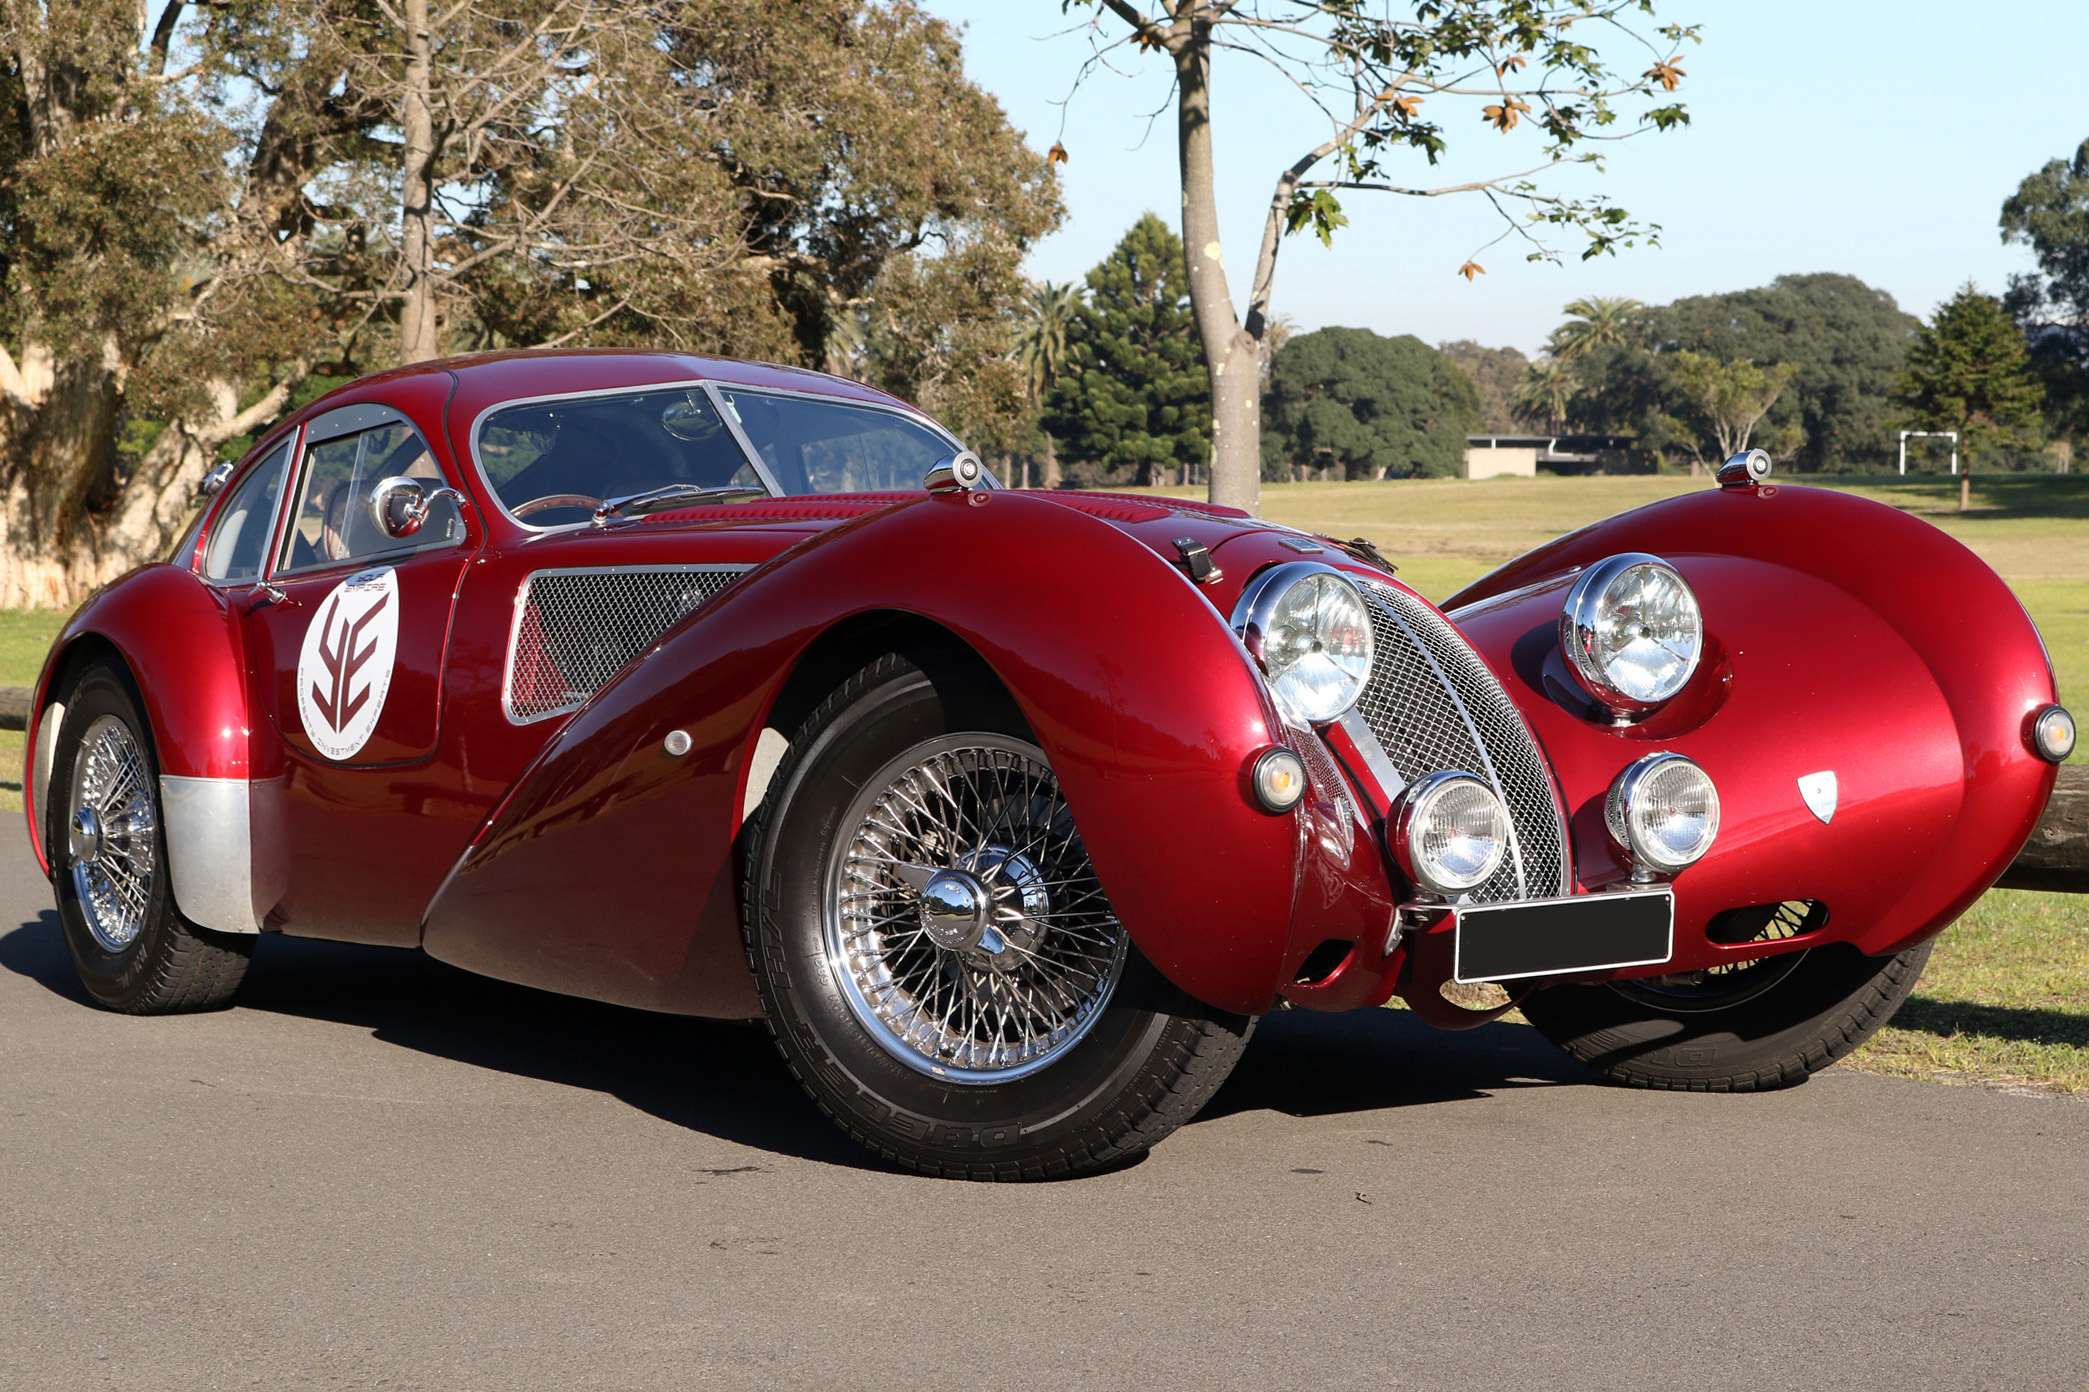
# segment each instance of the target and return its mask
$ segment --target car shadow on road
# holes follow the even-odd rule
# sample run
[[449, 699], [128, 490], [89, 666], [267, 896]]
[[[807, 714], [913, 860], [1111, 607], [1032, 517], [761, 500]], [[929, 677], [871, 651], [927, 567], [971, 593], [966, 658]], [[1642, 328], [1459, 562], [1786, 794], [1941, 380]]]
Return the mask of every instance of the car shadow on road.
[[[892, 1168], [847, 1140], [815, 1109], [790, 1076], [761, 1025], [667, 1015], [571, 998], [473, 975], [413, 951], [272, 936], [261, 941], [235, 1008], [336, 1023], [368, 1031], [376, 1040], [466, 1065], [603, 1093], [671, 1124], [771, 1153], [862, 1169]], [[1455, 1035], [1430, 1028], [1408, 1012], [1380, 1008], [1333, 1015], [1291, 1010], [1265, 1018], [1236, 1072], [1201, 1115], [1206, 1119], [1262, 1109], [1295, 1116], [1320, 1116], [1471, 1099], [1507, 1089], [1594, 1081], [1525, 1025], [1499, 1023]], [[0, 936], [0, 966], [86, 1008], [93, 1008], [70, 963], [54, 911]]]
[[1396, 1009], [1365, 1009], [1333, 1014], [1293, 1010], [1264, 1017], [1241, 1064], [1199, 1117], [1209, 1119], [1258, 1109], [1296, 1116], [1325, 1116], [1459, 1101], [1522, 1088], [1599, 1083], [1600, 1077], [1571, 1060], [1526, 1024], [1499, 1021], [1467, 1031], [1447, 1032], [1426, 1024], [1412, 1012]]

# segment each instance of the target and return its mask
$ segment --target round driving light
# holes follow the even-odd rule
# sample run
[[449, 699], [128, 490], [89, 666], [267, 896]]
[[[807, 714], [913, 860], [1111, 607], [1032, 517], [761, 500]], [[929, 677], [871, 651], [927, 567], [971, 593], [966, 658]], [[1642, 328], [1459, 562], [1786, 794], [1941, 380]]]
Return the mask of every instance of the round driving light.
[[1262, 670], [1274, 697], [1289, 715], [1302, 722], [1317, 723], [1335, 720], [1354, 705], [1369, 677], [1375, 647], [1368, 607], [1354, 584], [1331, 566], [1309, 561], [1277, 565], [1255, 577], [1245, 589], [1233, 615], [1233, 627]]
[[1699, 604], [1683, 576], [1661, 559], [1636, 552], [1609, 557], [1586, 570], [1570, 589], [1559, 620], [1562, 649], [1580, 680], [1598, 701], [1626, 720], [1645, 714], [1675, 696], [1692, 676], [1703, 650], [1703, 626]]
[[1716, 788], [1702, 768], [1683, 755], [1665, 752], [1648, 755], [1628, 766], [1613, 784], [1606, 802], [1606, 819], [1611, 835], [1628, 851], [1635, 868], [1635, 878], [1674, 874], [1699, 860], [1711, 848], [1720, 824], [1720, 806]]
[[1500, 866], [1509, 846], [1510, 822], [1504, 805], [1491, 787], [1470, 774], [1446, 771], [1419, 778], [1402, 793], [1393, 812], [1389, 840], [1403, 872], [1418, 888], [1440, 896], [1458, 896], [1486, 882]]
[[2076, 748], [2077, 731], [2074, 719], [2068, 711], [2057, 705], [2050, 705], [2038, 712], [2032, 724], [2033, 745], [2040, 757], [2057, 764], [2065, 761]]
[[1252, 782], [1257, 799], [1264, 809], [1272, 813], [1285, 813], [1297, 806], [1306, 792], [1307, 782], [1301, 759], [1292, 751], [1280, 746], [1267, 749], [1256, 759], [1252, 769]]

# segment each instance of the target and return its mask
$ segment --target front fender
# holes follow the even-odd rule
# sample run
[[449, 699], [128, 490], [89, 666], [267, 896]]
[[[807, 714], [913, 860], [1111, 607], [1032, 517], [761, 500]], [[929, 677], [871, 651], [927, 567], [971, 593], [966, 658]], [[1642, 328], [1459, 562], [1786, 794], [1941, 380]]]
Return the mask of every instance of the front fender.
[[[1016, 492], [925, 496], [831, 530], [758, 569], [678, 628], [573, 716], [496, 812], [428, 913], [425, 942], [430, 953], [478, 971], [635, 1004], [713, 1014], [754, 1013], [738, 937], [734, 853], [742, 786], [769, 711], [793, 669], [822, 634], [860, 614], [891, 612], [924, 617], [965, 643], [990, 666], [1014, 698], [1051, 761], [1114, 908], [1139, 948], [1178, 986], [1215, 1007], [1245, 1013], [1267, 1009], [1282, 975], [1300, 855], [1297, 816], [1271, 817], [1252, 803], [1245, 768], [1281, 731], [1264, 689], [1229, 630], [1197, 590], [1150, 549], [1098, 519]], [[660, 743], [671, 728], [690, 734], [690, 752], [670, 759]]]
[[[1806, 899], [1829, 905], [1829, 925], [1806, 941], [1849, 941], [1871, 956], [1900, 951], [1943, 929], [1995, 880], [2027, 839], [2051, 789], [2055, 771], [2028, 746], [2029, 718], [2056, 695], [2043, 645], [2016, 598], [1989, 567], [1944, 532], [1888, 506], [1821, 488], [1770, 487], [1706, 491], [1652, 505], [1588, 527], [1528, 555], [1449, 600], [1446, 609], [1508, 687], [1553, 761], [1571, 818], [1577, 872], [1584, 885], [1602, 884], [1625, 873], [1602, 823], [1602, 799], [1620, 768], [1654, 749], [1672, 749], [1698, 760], [1721, 791], [1723, 825], [1711, 853], [1677, 878], [1677, 956], [1665, 971], [1697, 969], [1761, 952], [1760, 946], [1707, 943], [1703, 929], [1721, 909]], [[1594, 719], [1558, 652], [1557, 622], [1564, 591], [1579, 568], [1627, 550], [1658, 554], [1679, 568], [1700, 598], [1708, 650], [1691, 684], [1662, 711], [1635, 726], [1611, 728]], [[1839, 804], [1826, 822], [1808, 810], [1796, 780], [1824, 770], [1836, 774]]]

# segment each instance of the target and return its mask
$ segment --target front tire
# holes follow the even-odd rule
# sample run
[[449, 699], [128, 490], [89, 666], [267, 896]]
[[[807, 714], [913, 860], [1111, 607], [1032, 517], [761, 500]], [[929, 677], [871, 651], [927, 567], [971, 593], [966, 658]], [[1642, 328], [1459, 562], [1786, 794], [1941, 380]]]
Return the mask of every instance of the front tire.
[[1196, 1113], [1238, 1061], [1253, 1021], [1209, 1010], [1173, 987], [1141, 956], [1111, 912], [1045, 757], [1005, 699], [936, 683], [910, 662], [890, 656], [856, 674], [805, 719], [748, 828], [743, 908], [750, 960], [772, 1033], [788, 1065], [816, 1102], [856, 1140], [903, 1167], [951, 1178], [1016, 1180], [1080, 1174], [1142, 1152]]
[[125, 671], [101, 662], [88, 668], [71, 690], [54, 749], [44, 841], [63, 934], [82, 984], [99, 1004], [127, 1014], [204, 1012], [228, 1006], [252, 958], [253, 936], [215, 933], [187, 922], [174, 903], [160, 809], [158, 765], [147, 722]]
[[1581, 1062], [1626, 1085], [1667, 1090], [1734, 1092], [1767, 1090], [1795, 1085], [1850, 1053], [1886, 1023], [1915, 986], [1930, 953], [1929, 942], [1893, 956], [1871, 959], [1842, 944], [1765, 958], [1722, 973], [1695, 973], [1689, 977], [1549, 987], [1519, 1003], [1524, 1017], [1546, 1037]]

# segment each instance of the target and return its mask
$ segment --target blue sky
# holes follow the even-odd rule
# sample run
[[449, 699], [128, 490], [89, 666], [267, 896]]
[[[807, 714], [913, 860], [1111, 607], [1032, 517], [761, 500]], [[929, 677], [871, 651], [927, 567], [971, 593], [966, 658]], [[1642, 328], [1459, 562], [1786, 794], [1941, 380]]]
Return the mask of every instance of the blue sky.
[[[1998, 208], [2022, 177], [2089, 138], [2089, 0], [1989, 0], [1978, 7], [1924, 0], [1693, 0], [1660, 6], [1661, 20], [1702, 24], [1703, 44], [1684, 53], [1689, 129], [1627, 141], [1611, 151], [1607, 174], [1570, 173], [1661, 228], [1661, 244], [1583, 263], [1568, 243], [1563, 265], [1528, 264], [1506, 243], [1478, 256], [1488, 273], [1467, 285], [1455, 269], [1501, 226], [1484, 202], [1468, 197], [1418, 200], [1355, 193], [1344, 201], [1352, 223], [1327, 251], [1309, 236], [1288, 238], [1279, 263], [1275, 308], [1308, 329], [1338, 324], [1536, 349], [1569, 299], [1604, 293], [1654, 302], [1763, 284], [1782, 273], [1837, 271], [1859, 276], [1923, 317], [1969, 278], [1994, 294], [2030, 263], [2026, 250], [1999, 242]], [[1054, 0], [923, 0], [927, 10], [965, 26], [967, 67], [1041, 150], [1062, 136], [1073, 158], [1061, 167], [1069, 215], [1063, 228], [1037, 247], [1026, 269], [1039, 279], [1078, 280], [1146, 209], [1178, 223], [1172, 106], [1149, 126], [1145, 117], [1169, 97], [1164, 64], [1129, 60], [1130, 76], [1097, 75], [1061, 108], [1089, 42]], [[1227, 261], [1240, 296], [1276, 173], [1325, 134], [1319, 115], [1245, 61], [1221, 54], [1214, 77], [1221, 216]], [[1450, 171], [1502, 172], [1505, 141], [1460, 110]]]

